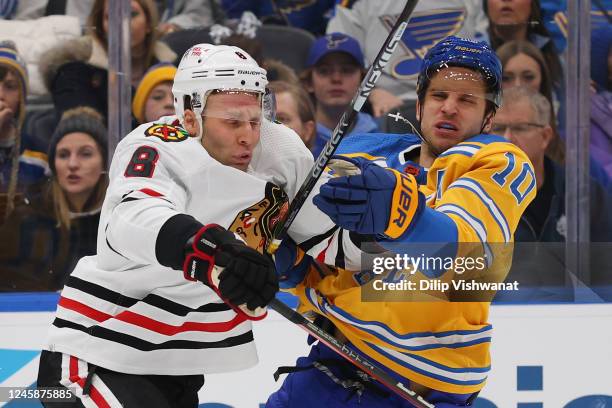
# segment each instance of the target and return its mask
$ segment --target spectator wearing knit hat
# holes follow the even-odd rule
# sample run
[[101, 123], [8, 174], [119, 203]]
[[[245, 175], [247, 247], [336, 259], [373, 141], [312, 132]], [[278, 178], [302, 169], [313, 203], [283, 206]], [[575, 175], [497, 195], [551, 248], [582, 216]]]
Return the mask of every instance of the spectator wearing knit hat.
[[35, 183], [43, 178], [47, 167], [46, 162], [47, 158], [45, 154], [34, 147], [29, 138], [24, 136], [21, 131], [25, 116], [25, 103], [28, 87], [28, 77], [25, 63], [17, 51], [14, 43], [8, 41], [0, 42], [0, 224], [6, 219], [14, 207], [16, 201], [22, 200], [23, 194], [28, 186]]
[[55, 215], [60, 225], [65, 228], [70, 228], [73, 220], [80, 217], [94, 214], [98, 219], [108, 182], [107, 169], [107, 132], [101, 115], [91, 108], [82, 107], [71, 110], [65, 112], [52, 137], [49, 149], [49, 156]]
[[132, 102], [132, 111], [139, 124], [152, 122], [163, 116], [168, 116], [176, 114], [173, 102], [172, 85], [177, 69], [173, 64], [158, 64], [151, 67], [147, 72], [138, 86]]
[[0, 229], [0, 236], [11, 237], [0, 249], [0, 291], [56, 290], [61, 289], [67, 277], [81, 257], [95, 254], [100, 212], [108, 182], [107, 171], [107, 133], [100, 114], [90, 108], [83, 107], [66, 111], [56, 129], [50, 143], [49, 156], [51, 176], [39, 200], [24, 202], [17, 206], [12, 216]]

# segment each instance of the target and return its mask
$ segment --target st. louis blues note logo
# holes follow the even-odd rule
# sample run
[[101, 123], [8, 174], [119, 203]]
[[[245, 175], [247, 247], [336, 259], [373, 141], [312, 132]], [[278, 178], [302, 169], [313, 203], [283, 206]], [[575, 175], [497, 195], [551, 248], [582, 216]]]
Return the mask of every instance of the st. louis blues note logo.
[[325, 37], [327, 42], [327, 49], [335, 49], [339, 46], [344, 42], [348, 40], [348, 37], [344, 36], [339, 36], [331, 34], [330, 34]]
[[[454, 35], [462, 28], [465, 18], [465, 9], [437, 9], [413, 14], [402, 37], [400, 45], [404, 51], [404, 55], [400, 58], [396, 59], [391, 69], [391, 75], [396, 78], [403, 79], [414, 79], [418, 75], [423, 58], [429, 49], [438, 42], [449, 35]], [[385, 15], [380, 17], [384, 26], [390, 31], [394, 25], [399, 15]]]

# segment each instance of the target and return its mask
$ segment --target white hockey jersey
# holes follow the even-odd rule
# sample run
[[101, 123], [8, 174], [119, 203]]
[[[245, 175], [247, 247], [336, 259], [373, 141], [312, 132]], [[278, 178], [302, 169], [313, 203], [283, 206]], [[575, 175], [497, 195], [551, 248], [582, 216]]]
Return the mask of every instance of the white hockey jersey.
[[[377, 86], [390, 92], [404, 100], [416, 100], [416, 83], [422, 59], [431, 47], [445, 37], [451, 35], [480, 40], [485, 40], [488, 21], [482, 7], [482, 0], [437, 0], [418, 2], [400, 43], [386, 66]], [[350, 8], [337, 6], [335, 15], [328, 24], [327, 33], [342, 32], [355, 38], [361, 45], [367, 66], [371, 65], [404, 7], [406, 1], [388, 0], [359, 0]]]
[[157, 256], [162, 249], [157, 234], [168, 219], [182, 213], [190, 215], [202, 224], [217, 223], [238, 233], [252, 246], [262, 245], [262, 220], [278, 214], [279, 189], [258, 177], [277, 182], [293, 195], [312, 164], [312, 156], [295, 133], [284, 126], [264, 121], [260, 146], [256, 149], [250, 172], [257, 177], [223, 165], [210, 157], [197, 139], [190, 138], [182, 128], [165, 123], [150, 123], [139, 126], [118, 144], [110, 170], [110, 183], [100, 218], [97, 254], [80, 260], [62, 292], [46, 349], [66, 353], [107, 369], [132, 374], [184, 375], [231, 371], [255, 365], [257, 358], [250, 322], [237, 314], [204, 284], [185, 280], [182, 272], [161, 265]]

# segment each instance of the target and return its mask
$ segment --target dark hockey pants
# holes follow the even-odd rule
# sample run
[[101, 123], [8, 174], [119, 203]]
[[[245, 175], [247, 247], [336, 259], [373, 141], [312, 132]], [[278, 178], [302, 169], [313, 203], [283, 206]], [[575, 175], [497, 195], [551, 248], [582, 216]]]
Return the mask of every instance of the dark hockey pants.
[[143, 408], [196, 408], [198, 404], [198, 390], [204, 385], [204, 375], [171, 376], [161, 375], [134, 375], [121, 373], [94, 366], [75, 357], [56, 352], [43, 351], [41, 355], [37, 383], [38, 387], [68, 387], [76, 391], [77, 399], [73, 402], [43, 402], [45, 408], [108, 407]]

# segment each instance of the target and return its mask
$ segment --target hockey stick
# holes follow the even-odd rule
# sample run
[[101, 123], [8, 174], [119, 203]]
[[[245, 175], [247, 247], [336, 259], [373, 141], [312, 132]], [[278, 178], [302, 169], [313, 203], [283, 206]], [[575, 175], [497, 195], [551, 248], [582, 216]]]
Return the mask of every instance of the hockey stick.
[[268, 248], [268, 252], [273, 253], [277, 250], [298, 213], [305, 202], [345, 134], [353, 123], [362, 107], [381, 75], [383, 70], [401, 39], [411, 14], [419, 0], [407, 0], [406, 4], [378, 54], [368, 70], [353, 99], [343, 114], [330, 139], [326, 144], [292, 202], [284, 219], [280, 220], [276, 228], [274, 237]]
[[295, 324], [301, 327], [307, 332], [331, 349], [342, 356], [361, 370], [378, 381], [392, 391], [407, 400], [417, 408], [435, 408], [435, 405], [429, 403], [410, 389], [364, 357], [333, 336], [310, 321], [278, 299], [273, 299], [268, 306]]

